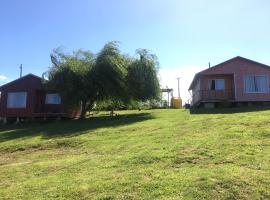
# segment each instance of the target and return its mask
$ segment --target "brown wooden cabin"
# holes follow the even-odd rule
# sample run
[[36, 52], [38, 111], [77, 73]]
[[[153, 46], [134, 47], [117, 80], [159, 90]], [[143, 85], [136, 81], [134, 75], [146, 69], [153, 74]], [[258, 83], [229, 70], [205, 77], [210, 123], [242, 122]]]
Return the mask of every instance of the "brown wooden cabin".
[[233, 103], [239, 105], [246, 103], [261, 103], [270, 102], [270, 66], [251, 60], [238, 56], [212, 67], [211, 67], [196, 74], [190, 86], [189, 90], [192, 91], [192, 105], [196, 106], [205, 105], [213, 105], [225, 103]]
[[32, 74], [27, 75], [8, 83], [4, 85], [0, 86], [0, 118], [5, 120], [5, 122], [7, 118], [18, 118], [16, 119], [25, 118], [53, 118], [51, 117], [60, 118], [60, 117], [77, 118], [80, 114], [80, 110], [70, 110], [65, 107], [61, 101], [60, 95], [56, 92], [52, 90], [45, 89], [42, 82], [42, 78]]

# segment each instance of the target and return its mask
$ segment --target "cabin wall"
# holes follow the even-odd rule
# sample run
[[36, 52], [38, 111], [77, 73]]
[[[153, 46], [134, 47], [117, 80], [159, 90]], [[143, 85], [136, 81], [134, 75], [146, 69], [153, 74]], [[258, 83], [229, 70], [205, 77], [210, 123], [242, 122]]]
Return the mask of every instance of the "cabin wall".
[[43, 113], [52, 114], [59, 114], [63, 112], [63, 105], [61, 104], [46, 104], [46, 94], [55, 93], [55, 91], [49, 91], [41, 90], [37, 90], [35, 93], [34, 97], [35, 101], [34, 111], [35, 115], [38, 115]]
[[270, 88], [270, 68], [269, 68], [258, 63], [255, 63], [242, 60], [238, 59], [230, 62], [225, 63], [217, 67], [215, 67], [211, 68], [204, 72], [203, 71], [203, 75], [234, 74], [235, 100], [236, 101], [240, 102], [261, 101], [270, 101], [270, 96], [269, 92], [267, 93], [245, 93], [244, 90], [244, 77], [247, 75], [266, 75], [268, 79], [268, 88]]
[[[46, 101], [46, 93], [56, 93], [52, 90], [44, 90], [42, 83], [41, 78], [30, 74], [26, 76], [6, 84], [0, 87], [1, 96], [0, 101], [0, 117], [32, 117], [30, 118], [38, 117], [42, 117], [61, 116], [71, 118], [79, 118], [81, 111], [80, 107], [72, 109], [67, 109], [65, 105], [61, 101], [61, 104], [46, 104], [45, 99]], [[26, 107], [24, 108], [7, 108], [7, 100], [9, 92], [27, 92]]]
[[[0, 117], [30, 117], [32, 116], [34, 111], [35, 91], [36, 89], [40, 89], [42, 88], [42, 84], [40, 79], [36, 77], [30, 76], [28, 76], [12, 83], [8, 84], [4, 87], [1, 90], [0, 114]], [[7, 103], [8, 93], [10, 93], [11, 92], [27, 92], [26, 107], [27, 108], [7, 108]]]
[[225, 83], [225, 90], [233, 90], [234, 86], [233, 81], [233, 75], [206, 75], [201, 78], [202, 80], [202, 86], [201, 90], [209, 90], [209, 81], [215, 79], [223, 79]]

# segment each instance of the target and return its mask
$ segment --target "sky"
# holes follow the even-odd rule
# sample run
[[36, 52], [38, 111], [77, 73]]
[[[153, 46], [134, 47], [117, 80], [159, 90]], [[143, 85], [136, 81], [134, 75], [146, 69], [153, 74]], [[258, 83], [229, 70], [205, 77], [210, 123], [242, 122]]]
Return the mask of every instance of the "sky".
[[0, 0], [0, 85], [6, 83], [19, 77], [19, 65], [23, 64], [23, 74], [32, 73], [41, 76], [51, 65], [49, 54], [53, 49], [62, 46], [67, 53], [81, 48], [96, 53], [109, 41], [120, 41], [120, 50], [133, 56], [136, 49], [141, 48], [149, 49], [153, 53], [157, 55], [160, 65], [160, 74], [162, 86], [173, 88], [177, 96], [177, 77], [181, 77], [180, 82], [181, 97], [185, 101], [189, 99], [188, 87], [195, 73], [208, 67], [209, 61], [212, 66], [236, 56], [241, 56], [270, 65], [270, 0], [228, 0], [224, 1], [214, 0], [104, 0], [23, 0]]

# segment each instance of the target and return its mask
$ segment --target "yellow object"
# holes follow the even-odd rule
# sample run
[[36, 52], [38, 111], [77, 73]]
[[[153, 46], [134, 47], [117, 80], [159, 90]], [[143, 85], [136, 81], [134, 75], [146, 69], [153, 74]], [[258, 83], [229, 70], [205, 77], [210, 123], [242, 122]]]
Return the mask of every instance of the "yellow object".
[[175, 97], [171, 99], [171, 107], [174, 108], [182, 108], [182, 99], [177, 97], [175, 99]]

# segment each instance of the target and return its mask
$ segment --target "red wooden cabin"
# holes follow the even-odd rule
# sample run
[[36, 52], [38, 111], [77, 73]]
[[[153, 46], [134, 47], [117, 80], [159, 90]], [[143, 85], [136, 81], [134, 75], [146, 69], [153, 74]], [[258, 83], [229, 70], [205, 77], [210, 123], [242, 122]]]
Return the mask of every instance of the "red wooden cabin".
[[61, 117], [76, 117], [80, 114], [79, 111], [68, 111], [62, 103], [60, 95], [54, 91], [50, 90], [46, 90], [43, 86], [41, 78], [37, 76], [32, 74], [27, 75], [8, 83], [4, 85], [0, 86], [0, 118], [5, 120], [8, 118], [34, 118]]
[[212, 106], [218, 104], [226, 102], [227, 103], [241, 104], [242, 103], [255, 103], [270, 102], [270, 66], [238, 56], [234, 58], [217, 65], [210, 68], [197, 73], [194, 78], [190, 86], [189, 90], [192, 91], [192, 104], [196, 106], [203, 105], [208, 105]]

